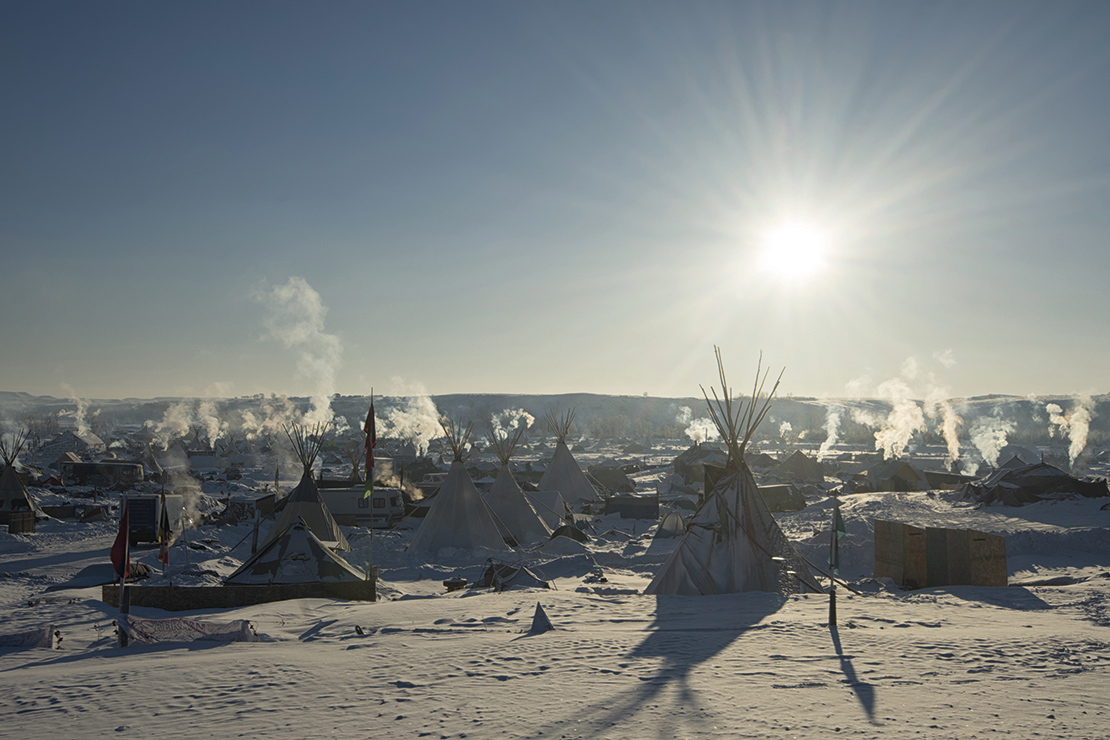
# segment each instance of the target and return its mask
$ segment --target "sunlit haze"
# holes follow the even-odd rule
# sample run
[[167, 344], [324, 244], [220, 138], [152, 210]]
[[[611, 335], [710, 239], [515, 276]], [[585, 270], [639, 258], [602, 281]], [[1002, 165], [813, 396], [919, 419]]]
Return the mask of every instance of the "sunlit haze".
[[801, 396], [873, 395], [895, 378], [916, 395], [1107, 393], [1110, 356], [1104, 325], [1110, 313], [1110, 147], [1107, 143], [1110, 5], [1104, 2], [666, 3], [618, 1], [600, 3], [161, 3], [11, 2], [0, 5], [0, 149], [0, 310], [0, 390], [95, 398], [191, 395], [427, 393], [595, 393], [693, 397], [715, 379], [714, 344], [740, 379], [762, 357], [784, 376], [781, 392]]

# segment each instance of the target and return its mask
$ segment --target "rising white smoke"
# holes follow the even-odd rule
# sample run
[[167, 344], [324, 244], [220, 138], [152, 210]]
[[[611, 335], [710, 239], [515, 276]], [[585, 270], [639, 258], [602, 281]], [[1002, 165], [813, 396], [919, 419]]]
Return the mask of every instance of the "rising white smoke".
[[287, 397], [274, 395], [260, 400], [257, 412], [249, 409], [241, 410], [242, 421], [241, 431], [248, 440], [253, 441], [263, 437], [282, 436], [284, 428], [295, 422], [299, 421], [301, 417], [291, 400]]
[[792, 430], [792, 426], [790, 422], [784, 420], [779, 427], [779, 434], [780, 438], [785, 440]]
[[707, 418], [694, 419], [691, 408], [682, 405], [676, 418], [677, 423], [686, 425], [685, 434], [696, 444], [718, 439], [720, 435], [711, 419]]
[[88, 419], [88, 401], [79, 397], [71, 386], [66, 383], [62, 383], [62, 387], [69, 396], [69, 400], [75, 404], [74, 419], [77, 434], [81, 436], [86, 436], [92, 433], [91, 426]]
[[328, 310], [318, 293], [302, 277], [290, 277], [287, 282], [268, 291], [255, 293], [255, 299], [269, 311], [264, 321], [270, 337], [280, 340], [287, 348], [298, 350], [297, 375], [315, 382], [315, 388], [311, 396], [311, 408], [300, 421], [306, 424], [325, 423], [332, 420], [331, 399], [336, 389], [336, 374], [341, 363], [342, 348], [338, 336], [325, 332], [325, 318]]
[[826, 419], [823, 427], [827, 435], [818, 452], [817, 459], [821, 461], [830, 455], [831, 448], [839, 442], [839, 431], [841, 416], [845, 409], [838, 405], [828, 406], [826, 413]]
[[958, 437], [958, 431], [962, 421], [943, 389], [934, 386], [927, 397], [925, 403], [925, 413], [929, 419], [938, 421], [938, 425], [946, 444], [947, 450], [946, 460], [952, 464], [960, 459], [960, 443]]
[[[978, 451], [984, 462], [993, 467], [997, 466], [999, 457], [1002, 449], [1007, 443], [1008, 434], [1014, 431], [1014, 423], [1001, 417], [1001, 412], [997, 409], [994, 415], [980, 417], [972, 426], [969, 431], [972, 443]], [[977, 470], [969, 466], [964, 470], [969, 474], [974, 474]]]
[[[444, 435], [440, 422], [440, 414], [431, 397], [418, 384], [410, 387], [415, 394], [402, 396], [399, 400], [399, 404], [392, 407], [384, 418], [375, 417], [379, 436], [413, 443], [419, 456], [426, 455], [431, 441]], [[394, 379], [394, 384], [398, 385], [401, 381]]]
[[530, 429], [535, 421], [534, 417], [523, 409], [508, 409], [492, 415], [490, 421], [491, 429], [494, 435], [502, 440], [508, 437], [510, 432], [514, 432], [518, 428]]
[[1058, 432], [1061, 438], [1067, 437], [1069, 441], [1069, 463], [1074, 467], [1078, 458], [1086, 447], [1090, 423], [1093, 417], [1093, 400], [1088, 397], [1080, 397], [1075, 400], [1074, 405], [1065, 413], [1059, 405], [1052, 403], [1047, 404], [1045, 408], [1049, 415], [1049, 433], [1051, 438]]
[[878, 390], [880, 395], [891, 400], [892, 408], [879, 431], [875, 432], [875, 449], [883, 451], [884, 459], [893, 459], [901, 457], [914, 433], [923, 430], [925, 426], [924, 415], [920, 406], [910, 398], [910, 389], [903, 380], [893, 379], [879, 385]]

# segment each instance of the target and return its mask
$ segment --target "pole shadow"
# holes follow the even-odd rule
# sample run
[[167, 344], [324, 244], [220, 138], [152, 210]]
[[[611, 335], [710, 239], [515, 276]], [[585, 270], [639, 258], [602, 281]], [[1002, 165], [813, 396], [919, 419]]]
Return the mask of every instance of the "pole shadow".
[[860, 680], [852, 664], [850, 656], [844, 653], [836, 625], [830, 625], [830, 632], [835, 651], [840, 661], [841, 669], [844, 674], [846, 683], [853, 692], [872, 724], [878, 724], [875, 720], [875, 713], [876, 691], [873, 685]]

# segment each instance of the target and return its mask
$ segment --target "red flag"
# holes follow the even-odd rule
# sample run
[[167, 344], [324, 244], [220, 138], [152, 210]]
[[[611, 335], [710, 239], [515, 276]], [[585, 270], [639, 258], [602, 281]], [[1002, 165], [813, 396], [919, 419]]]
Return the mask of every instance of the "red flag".
[[160, 500], [161, 513], [159, 527], [159, 535], [160, 547], [159, 560], [165, 567], [169, 562], [169, 547], [172, 536], [166, 503], [165, 494], [163, 493]]
[[373, 399], [364, 425], [364, 431], [366, 435], [365, 447], [366, 451], [366, 478], [369, 479], [370, 473], [374, 466], [373, 448], [376, 446], [376, 422], [374, 412]]
[[129, 550], [129, 511], [127, 503], [125, 503], [120, 522], [120, 528], [110, 552], [110, 558], [117, 576], [122, 581], [129, 577], [130, 573]]

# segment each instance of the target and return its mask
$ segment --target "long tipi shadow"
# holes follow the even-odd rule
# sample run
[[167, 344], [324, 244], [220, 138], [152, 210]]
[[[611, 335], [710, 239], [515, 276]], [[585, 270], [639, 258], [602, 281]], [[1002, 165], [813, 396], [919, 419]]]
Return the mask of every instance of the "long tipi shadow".
[[[719, 707], [704, 705], [689, 680], [698, 668], [718, 655], [740, 638], [756, 629], [762, 620], [780, 609], [786, 600], [778, 594], [760, 592], [713, 596], [656, 595], [656, 609], [646, 637], [626, 654], [627, 659], [662, 662], [656, 669], [639, 676], [639, 687], [621, 694], [589, 714], [576, 716], [575, 720], [600, 728], [616, 725], [641, 709], [656, 702], [666, 689], [677, 691], [673, 704], [691, 713], [719, 711]], [[658, 738], [677, 737], [682, 732], [674, 725], [681, 720], [681, 712], [672, 712], [658, 726]]]

